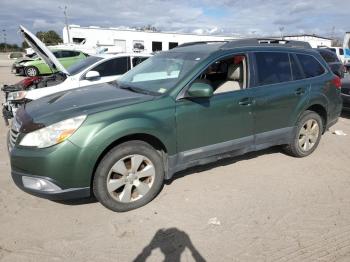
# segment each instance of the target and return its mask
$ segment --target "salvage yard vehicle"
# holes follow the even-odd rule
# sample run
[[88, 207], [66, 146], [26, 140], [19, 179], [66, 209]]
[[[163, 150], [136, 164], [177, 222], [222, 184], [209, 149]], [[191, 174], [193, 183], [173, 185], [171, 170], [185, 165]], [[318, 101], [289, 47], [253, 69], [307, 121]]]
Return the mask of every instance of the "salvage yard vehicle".
[[31, 194], [50, 199], [68, 199], [95, 196], [104, 206], [114, 211], [126, 211], [140, 207], [151, 201], [160, 191], [165, 179], [171, 179], [176, 172], [193, 166], [205, 164], [220, 159], [259, 150], [279, 144], [293, 157], [306, 157], [316, 149], [324, 132], [337, 121], [342, 109], [340, 78], [334, 74], [321, 56], [306, 43], [282, 40], [248, 39], [222, 43], [194, 44], [159, 53], [128, 72], [112, 84], [102, 84], [54, 94], [34, 101], [19, 109], [12, 123], [8, 141], [12, 178], [18, 187]]
[[336, 54], [328, 49], [324, 48], [319, 48], [315, 50], [317, 50], [328, 64], [334, 74], [338, 75], [339, 77], [344, 78], [344, 75], [346, 71], [345, 67]]
[[123, 74], [129, 70], [142, 62], [151, 56], [150, 54], [130, 53], [122, 53], [114, 55], [108, 54], [102, 54], [88, 57], [66, 69], [45, 45], [38, 39], [28, 31], [22, 27], [23, 33], [26, 40], [40, 57], [44, 57], [47, 61], [48, 65], [53, 68], [59, 68], [60, 71], [50, 76], [44, 77], [38, 82], [28, 88], [17, 90], [9, 86], [4, 88], [6, 101], [3, 105], [3, 115], [6, 122], [14, 116], [18, 108], [24, 104], [42, 97], [59, 92], [90, 85], [114, 81]]
[[[37, 57], [31, 61], [27, 61], [16, 64], [14, 70], [17, 75], [34, 76], [51, 74], [57, 71], [55, 70], [57, 69], [50, 67], [41, 57]], [[69, 50], [52, 50], [52, 53], [62, 65], [66, 68], [86, 58], [88, 56], [81, 51], [73, 50], [75, 51]]]

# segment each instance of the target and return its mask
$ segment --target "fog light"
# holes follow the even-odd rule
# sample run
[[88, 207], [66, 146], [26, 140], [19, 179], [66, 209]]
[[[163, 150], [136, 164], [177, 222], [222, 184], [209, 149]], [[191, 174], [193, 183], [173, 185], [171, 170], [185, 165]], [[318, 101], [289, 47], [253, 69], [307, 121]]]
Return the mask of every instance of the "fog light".
[[33, 177], [22, 176], [22, 179], [23, 185], [25, 188], [37, 190], [42, 191], [48, 191], [48, 192], [52, 191], [56, 191], [61, 190], [61, 188], [49, 181], [41, 178], [37, 178]]

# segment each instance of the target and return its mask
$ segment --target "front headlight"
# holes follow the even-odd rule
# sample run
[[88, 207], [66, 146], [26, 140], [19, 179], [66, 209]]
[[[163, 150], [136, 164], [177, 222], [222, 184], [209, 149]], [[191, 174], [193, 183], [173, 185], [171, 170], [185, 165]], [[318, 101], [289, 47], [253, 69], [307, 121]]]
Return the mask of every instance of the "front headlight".
[[22, 146], [27, 146], [34, 147], [43, 148], [55, 145], [62, 142], [71, 136], [81, 125], [86, 118], [86, 115], [76, 117], [65, 120], [59, 122], [32, 132], [25, 135], [19, 144]]
[[7, 100], [12, 101], [16, 100], [20, 100], [24, 98], [25, 98], [25, 97], [27, 93], [26, 91], [19, 91], [15, 92], [12, 92], [8, 94]]

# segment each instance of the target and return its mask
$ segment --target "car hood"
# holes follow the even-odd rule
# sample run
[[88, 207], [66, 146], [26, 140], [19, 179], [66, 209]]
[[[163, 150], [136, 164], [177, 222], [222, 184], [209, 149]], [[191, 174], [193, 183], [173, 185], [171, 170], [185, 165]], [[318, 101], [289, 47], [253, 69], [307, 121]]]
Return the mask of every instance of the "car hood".
[[118, 88], [115, 84], [99, 84], [58, 93], [44, 97], [26, 104], [18, 110], [16, 114], [17, 122], [25, 124], [24, 125], [21, 131], [26, 132], [34, 131], [30, 126], [39, 126], [46, 126], [59, 121], [81, 115], [87, 115], [120, 107], [142, 102], [154, 99], [154, 96], [138, 93], [131, 91]]
[[60, 71], [68, 75], [70, 74], [68, 72], [63, 66], [53, 54], [46, 46], [46, 45], [41, 42], [37, 37], [24, 27], [20, 24], [20, 30], [25, 40], [30, 46], [37, 54], [51, 69]]

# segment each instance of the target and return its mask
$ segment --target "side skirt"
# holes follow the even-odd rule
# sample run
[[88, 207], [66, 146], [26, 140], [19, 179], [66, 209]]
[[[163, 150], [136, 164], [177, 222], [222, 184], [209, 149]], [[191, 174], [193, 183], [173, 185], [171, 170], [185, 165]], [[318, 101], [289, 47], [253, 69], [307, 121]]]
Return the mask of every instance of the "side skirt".
[[217, 161], [221, 159], [242, 155], [249, 152], [262, 150], [273, 146], [287, 144], [292, 140], [295, 133], [296, 127], [289, 127], [266, 132], [229, 141], [215, 144], [185, 151], [168, 157], [168, 171], [166, 175], [166, 179], [171, 179], [176, 172], [187, 169], [191, 167], [203, 165]]

